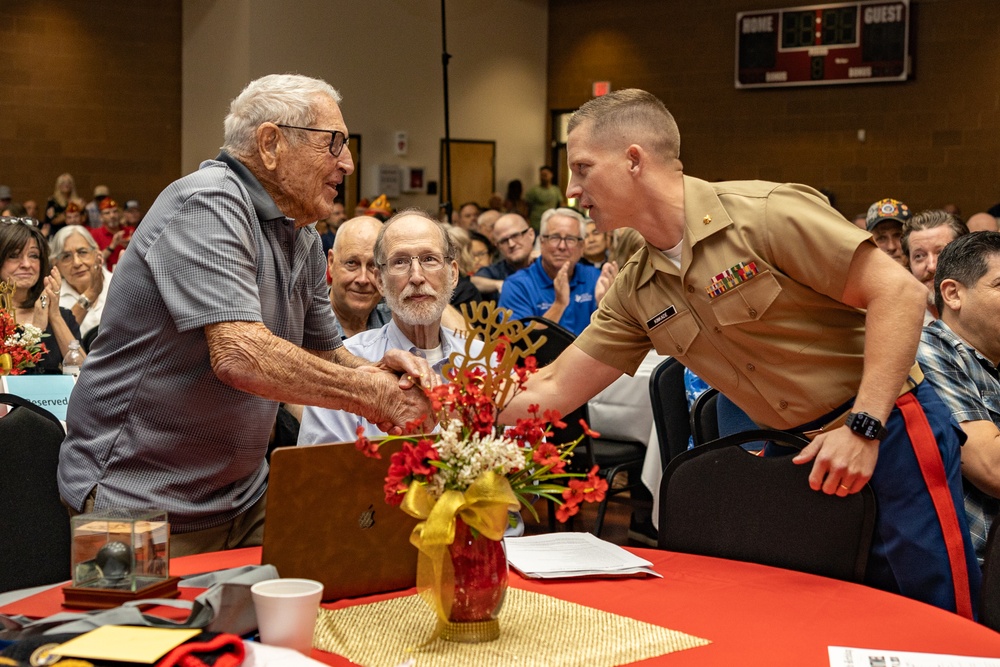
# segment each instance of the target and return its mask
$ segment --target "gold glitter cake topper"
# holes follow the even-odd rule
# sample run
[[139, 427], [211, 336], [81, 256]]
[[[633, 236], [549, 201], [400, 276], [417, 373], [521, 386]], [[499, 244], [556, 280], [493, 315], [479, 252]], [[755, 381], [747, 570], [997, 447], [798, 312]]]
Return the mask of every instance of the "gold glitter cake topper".
[[[513, 318], [510, 309], [497, 307], [493, 301], [468, 304], [462, 304], [461, 308], [467, 327], [464, 352], [454, 352], [442, 369], [445, 377], [457, 377], [464, 371], [479, 366], [491, 367], [494, 372], [485, 374], [482, 379], [484, 393], [496, 396], [498, 406], [505, 406], [515, 388], [514, 384], [505, 380], [514, 376], [514, 368], [527, 357], [533, 355], [546, 341], [546, 337], [529, 335], [534, 329]], [[483, 342], [482, 348], [476, 354], [474, 341], [478, 338]]]

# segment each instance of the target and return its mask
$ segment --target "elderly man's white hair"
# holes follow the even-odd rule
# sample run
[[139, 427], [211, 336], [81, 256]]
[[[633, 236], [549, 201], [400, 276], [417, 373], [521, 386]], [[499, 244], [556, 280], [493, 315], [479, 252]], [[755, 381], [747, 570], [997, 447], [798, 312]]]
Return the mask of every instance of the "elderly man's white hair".
[[540, 221], [539, 234], [544, 235], [547, 233], [548, 223], [551, 218], [557, 216], [569, 217], [578, 221], [580, 228], [580, 238], [586, 238], [586, 218], [579, 212], [570, 208], [561, 207], [546, 210], [542, 215]]
[[[339, 104], [341, 100], [341, 94], [325, 81], [296, 74], [266, 75], [249, 83], [231, 103], [230, 112], [224, 120], [224, 144], [222, 148], [235, 156], [248, 157], [256, 151], [256, 130], [262, 123], [269, 122], [288, 125], [309, 126], [315, 121], [314, 103], [317, 95], [326, 95]], [[289, 141], [302, 140], [296, 136]]]

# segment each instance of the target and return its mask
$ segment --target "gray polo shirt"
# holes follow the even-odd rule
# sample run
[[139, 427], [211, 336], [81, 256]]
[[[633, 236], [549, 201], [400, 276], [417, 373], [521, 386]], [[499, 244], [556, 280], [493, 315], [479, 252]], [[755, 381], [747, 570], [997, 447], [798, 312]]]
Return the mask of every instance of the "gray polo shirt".
[[101, 333], [72, 394], [67, 413], [68, 434], [61, 451], [58, 478], [61, 497], [78, 511], [96, 485], [95, 509], [152, 507], [167, 510], [174, 532], [188, 532], [220, 525], [248, 509], [265, 491], [267, 468], [264, 456], [278, 404], [223, 384], [211, 369], [204, 326], [227, 321], [261, 322], [275, 335], [308, 349], [331, 350], [341, 346], [341, 333], [329, 302], [320, 237], [311, 225], [297, 230], [246, 167], [223, 151], [216, 160], [205, 161], [196, 172], [173, 183], [154, 202], [116, 268], [100, 325]]

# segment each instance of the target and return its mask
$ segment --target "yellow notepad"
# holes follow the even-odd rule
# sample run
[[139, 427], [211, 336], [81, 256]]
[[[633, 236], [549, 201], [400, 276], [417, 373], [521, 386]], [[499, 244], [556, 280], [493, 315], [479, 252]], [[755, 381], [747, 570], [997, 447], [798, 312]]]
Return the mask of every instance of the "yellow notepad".
[[53, 648], [51, 653], [59, 656], [144, 663], [152, 664], [171, 650], [200, 633], [199, 629], [176, 629], [109, 625], [100, 627]]

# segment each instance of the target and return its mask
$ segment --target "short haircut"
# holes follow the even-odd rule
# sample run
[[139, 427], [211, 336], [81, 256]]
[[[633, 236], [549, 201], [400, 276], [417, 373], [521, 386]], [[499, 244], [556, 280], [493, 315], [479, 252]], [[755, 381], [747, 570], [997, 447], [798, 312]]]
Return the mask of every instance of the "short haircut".
[[660, 100], [650, 93], [639, 89], [623, 89], [592, 99], [581, 106], [572, 116], [567, 127], [567, 133], [571, 133], [584, 122], [590, 122], [592, 137], [602, 142], [615, 140], [630, 143], [643, 142], [646, 149], [664, 159], [680, 159], [680, 136], [678, 127], [673, 117]]
[[49, 242], [50, 259], [54, 263], [60, 254], [62, 254], [66, 241], [73, 235], [77, 235], [81, 236], [92, 250], [98, 250], [99, 247], [87, 228], [81, 225], [67, 225], [58, 231]]
[[[308, 127], [316, 120], [315, 102], [318, 96], [327, 96], [339, 104], [341, 97], [338, 91], [324, 81], [296, 74], [266, 75], [249, 83], [230, 105], [230, 111], [224, 122], [224, 143], [222, 148], [235, 156], [248, 157], [256, 151], [256, 129], [265, 122]], [[289, 137], [289, 142], [304, 141], [301, 137]]]
[[467, 201], [459, 206], [457, 210], [460, 211], [468, 206], [474, 206], [477, 210], [477, 212], [482, 212], [482, 208], [477, 202], [473, 201]]
[[985, 231], [966, 234], [957, 238], [946, 246], [938, 257], [934, 282], [935, 296], [935, 304], [939, 313], [943, 311], [943, 301], [940, 289], [942, 281], [950, 279], [970, 288], [987, 273], [988, 261], [991, 256], [1000, 255], [1000, 232]]
[[402, 217], [413, 216], [424, 218], [433, 223], [441, 234], [444, 255], [448, 260], [456, 258], [456, 247], [445, 225], [437, 220], [423, 209], [415, 208], [408, 208], [397, 212], [384, 223], [376, 239], [374, 247], [374, 257], [376, 265], [384, 267], [387, 259], [384, 238], [386, 231]]
[[570, 208], [561, 207], [546, 210], [541, 217], [539, 231], [539, 235], [545, 235], [548, 227], [548, 223], [552, 217], [559, 216], [569, 217], [578, 221], [580, 229], [580, 237], [586, 238], [586, 219], [582, 214], [575, 210]]
[[969, 234], [967, 226], [956, 216], [941, 209], [932, 209], [918, 213], [904, 223], [901, 238], [903, 254], [909, 257], [909, 235], [914, 231], [919, 231], [931, 229], [942, 226], [946, 226], [952, 229], [956, 238]]
[[[37, 282], [28, 291], [27, 298], [23, 304], [18, 304], [17, 307], [32, 308], [38, 298], [44, 290], [44, 278], [49, 276], [52, 267], [49, 257], [47, 241], [38, 226], [15, 223], [2, 223], [0, 227], [0, 261], [4, 261], [9, 257], [15, 254], [20, 254], [28, 244], [29, 240], [34, 239], [37, 245], [40, 256], [40, 272]], [[58, 302], [52, 306], [58, 308]]]

